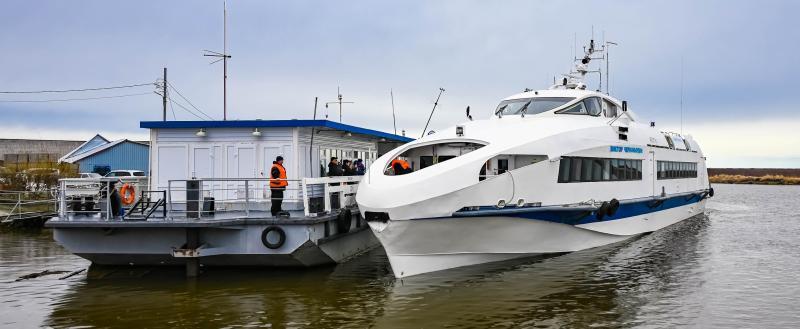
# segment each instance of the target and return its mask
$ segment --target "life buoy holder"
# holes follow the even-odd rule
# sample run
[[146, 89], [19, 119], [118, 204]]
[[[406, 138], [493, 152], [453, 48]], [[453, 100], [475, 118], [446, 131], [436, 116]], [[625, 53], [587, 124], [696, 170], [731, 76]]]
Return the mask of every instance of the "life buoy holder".
[[135, 189], [133, 185], [126, 183], [125, 183], [120, 190], [121, 198], [122, 203], [125, 205], [130, 205], [134, 203], [135, 199]]
[[[284, 231], [281, 227], [277, 226], [268, 226], [262, 233], [261, 238], [262, 242], [267, 248], [272, 249], [277, 249], [281, 247], [285, 243], [286, 235]], [[269, 233], [274, 232], [278, 234], [278, 241], [274, 243], [270, 242], [268, 238]]]

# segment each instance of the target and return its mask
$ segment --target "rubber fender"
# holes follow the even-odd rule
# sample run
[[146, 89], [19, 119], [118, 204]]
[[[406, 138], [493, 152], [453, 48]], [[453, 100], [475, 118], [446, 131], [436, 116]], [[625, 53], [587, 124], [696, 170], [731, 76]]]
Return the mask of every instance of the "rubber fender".
[[620, 204], [618, 200], [614, 198], [615, 199], [610, 200], [609, 202], [609, 206], [608, 210], [606, 214], [609, 216], [614, 216], [619, 208]]
[[344, 209], [339, 212], [336, 220], [337, 222], [337, 234], [343, 234], [349, 232], [352, 222], [352, 213], [350, 209]]
[[[274, 249], [278, 249], [284, 244], [286, 239], [286, 235], [284, 231], [281, 227], [277, 226], [268, 226], [262, 233], [261, 238], [262, 242], [267, 248]], [[269, 233], [275, 231], [279, 236], [279, 240], [275, 243], [271, 243], [267, 238]]]
[[609, 202], [603, 202], [600, 207], [596, 210], [595, 215], [596, 213], [597, 220], [602, 220], [604, 216], [608, 213], [610, 205], [609, 206]]
[[713, 188], [709, 188], [709, 190], [708, 194], [710, 197], [714, 197], [714, 190]]

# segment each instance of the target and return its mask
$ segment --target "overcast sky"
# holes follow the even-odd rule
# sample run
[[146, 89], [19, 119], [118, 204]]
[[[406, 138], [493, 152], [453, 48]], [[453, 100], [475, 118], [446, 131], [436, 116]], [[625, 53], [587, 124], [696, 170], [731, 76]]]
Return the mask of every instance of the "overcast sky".
[[[434, 130], [464, 121], [464, 107], [471, 106], [474, 116], [488, 117], [500, 99], [528, 88], [543, 89], [571, 68], [576, 35], [579, 49], [593, 36], [600, 42], [604, 39], [620, 44], [611, 49], [611, 95], [626, 100], [639, 116], [665, 130], [680, 131], [681, 70], [683, 74], [683, 131], [696, 136], [714, 167], [800, 167], [800, 116], [796, 88], [800, 27], [796, 19], [800, 1], [782, 1], [532, 1], [228, 1], [228, 50], [233, 58], [229, 61], [228, 119], [311, 119], [315, 96], [322, 103], [335, 100], [338, 85], [345, 99], [344, 123], [393, 132], [389, 90], [394, 91], [398, 131], [404, 129], [414, 138], [421, 132], [440, 86], [446, 89], [431, 125]], [[216, 119], [222, 118], [222, 65], [202, 56], [202, 49], [222, 50], [222, 1], [1, 1], [0, 5], [0, 92], [103, 87], [155, 82], [168, 66], [170, 83], [195, 106]], [[161, 119], [161, 98], [148, 86], [92, 92], [45, 94], [0, 94], [0, 138], [86, 139], [99, 132], [111, 138], [147, 139], [147, 131], [138, 128], [140, 121]], [[8, 101], [89, 98], [125, 95], [135, 96], [78, 101], [25, 103]], [[192, 120], [196, 117], [174, 104], [168, 115], [170, 119]], [[192, 107], [173, 92], [176, 102]], [[331, 119], [338, 119], [338, 112], [330, 108]]]

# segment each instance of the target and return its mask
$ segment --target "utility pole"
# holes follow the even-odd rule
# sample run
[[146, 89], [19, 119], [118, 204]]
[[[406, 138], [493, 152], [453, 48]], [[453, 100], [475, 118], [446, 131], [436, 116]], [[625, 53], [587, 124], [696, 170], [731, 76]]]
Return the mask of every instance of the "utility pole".
[[223, 17], [223, 53], [220, 53], [208, 50], [203, 50], [207, 53], [203, 56], [214, 57], [220, 58], [210, 63], [210, 65], [223, 60], [223, 121], [227, 120], [227, 90], [226, 86], [227, 80], [227, 60], [232, 57], [227, 53], [227, 39], [226, 26], [227, 16], [226, 3], [224, 0]]
[[163, 70], [163, 91], [162, 95], [163, 107], [163, 121], [167, 121], [167, 99], [168, 101], [167, 91], [168, 87], [167, 82], [167, 69], [166, 66]]
[[343, 101], [343, 97], [340, 91], [340, 89], [337, 85], [337, 101], [327, 102], [325, 104], [327, 110], [329, 104], [331, 104], [338, 103], [339, 109], [339, 121], [341, 124], [342, 120], [342, 104], [354, 104], [354, 102], [348, 101]]

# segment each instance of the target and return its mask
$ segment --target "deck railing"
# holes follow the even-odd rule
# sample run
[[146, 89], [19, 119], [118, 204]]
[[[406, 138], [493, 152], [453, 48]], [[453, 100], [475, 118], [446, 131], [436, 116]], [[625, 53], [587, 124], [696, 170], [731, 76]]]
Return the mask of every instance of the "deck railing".
[[[103, 220], [111, 220], [117, 217], [112, 211], [110, 182], [115, 182], [117, 191], [125, 184], [131, 184], [135, 190], [134, 201], [122, 208], [129, 208], [135, 205], [142, 205], [141, 213], [146, 213], [145, 208], [151, 204], [158, 204], [157, 199], [165, 199], [161, 206], [166, 205], [165, 215], [160, 211], [148, 212], [148, 217], [167, 219], [218, 218], [230, 218], [249, 217], [254, 213], [261, 213], [258, 217], [263, 217], [277, 197], [273, 195], [269, 178], [208, 178], [169, 180], [166, 187], [150, 189], [145, 176], [141, 178], [81, 178], [61, 179], [56, 197], [49, 202], [57, 207], [59, 217], [87, 217]], [[306, 218], [331, 213], [339, 209], [355, 205], [355, 196], [361, 176], [330, 177], [295, 179], [284, 180], [288, 183], [283, 192], [282, 209], [292, 211], [302, 211]], [[125, 219], [134, 219], [136, 213], [130, 213], [135, 209], [126, 209]]]
[[[211, 178], [168, 180], [166, 192], [168, 217], [178, 217], [193, 218], [228, 213], [243, 213], [246, 218], [254, 212], [267, 212], [278, 197], [274, 196], [270, 184], [270, 178], [260, 178]], [[282, 209], [298, 211], [302, 210], [305, 216], [314, 216], [331, 212], [337, 209], [354, 205], [357, 186], [361, 176], [343, 176], [339, 177], [330, 177], [295, 179], [286, 179], [287, 186], [283, 188]]]
[[81, 216], [94, 217], [99, 216], [100, 219], [109, 220], [115, 217], [112, 210], [111, 203], [111, 183], [114, 183], [114, 187], [119, 193], [124, 185], [132, 186], [133, 200], [130, 204], [131, 206], [143, 196], [142, 191], [148, 190], [148, 177], [104, 177], [102, 178], [72, 178], [60, 179], [56, 197], [58, 212], [59, 217]]

